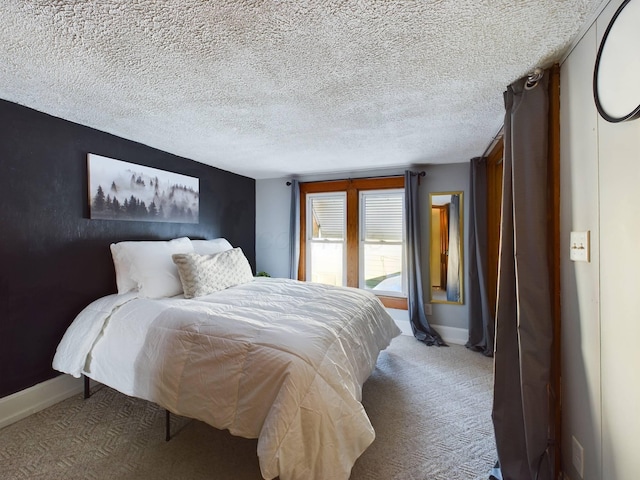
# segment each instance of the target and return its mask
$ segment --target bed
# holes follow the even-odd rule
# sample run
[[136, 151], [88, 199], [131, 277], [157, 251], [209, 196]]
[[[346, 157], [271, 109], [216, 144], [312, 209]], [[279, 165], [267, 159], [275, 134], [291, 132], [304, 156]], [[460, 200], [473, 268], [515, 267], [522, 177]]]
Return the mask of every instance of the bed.
[[[203, 244], [194, 250], [184, 240], [167, 262], [167, 252], [148, 254], [141, 263], [139, 256], [119, 258], [112, 247], [119, 293], [106, 296], [91, 303], [75, 318], [58, 346], [52, 367], [77, 377], [84, 375], [128, 395], [151, 401], [173, 413], [200, 420], [241, 437], [258, 439], [257, 450], [262, 476], [266, 479], [347, 479], [355, 462], [376, 436], [361, 402], [362, 385], [374, 369], [378, 355], [400, 331], [377, 298], [363, 290], [273, 278], [253, 277], [241, 250], [229, 248], [210, 254]], [[151, 287], [139, 278], [144, 273], [157, 284]], [[208, 274], [210, 283], [219, 288], [200, 288]], [[172, 273], [173, 290], [167, 288], [169, 275], [164, 269]], [[192, 269], [179, 264], [186, 258]], [[128, 284], [123, 277], [138, 277]]]

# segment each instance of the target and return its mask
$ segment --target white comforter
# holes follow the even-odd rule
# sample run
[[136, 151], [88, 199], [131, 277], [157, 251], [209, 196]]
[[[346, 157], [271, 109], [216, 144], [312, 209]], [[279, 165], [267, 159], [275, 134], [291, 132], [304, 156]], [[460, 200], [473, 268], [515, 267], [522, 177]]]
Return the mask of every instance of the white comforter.
[[172, 298], [156, 300], [137, 298], [134, 294], [108, 296], [93, 302], [72, 323], [58, 347], [53, 363], [54, 369], [77, 376], [83, 373], [126, 394], [152, 401], [175, 413], [200, 420], [238, 436], [258, 439], [258, 458], [264, 479], [347, 479], [356, 460], [373, 441], [375, 434], [361, 403], [361, 387], [374, 368], [378, 355], [400, 331], [376, 297], [361, 290], [279, 279], [258, 278], [254, 281], [197, 299]]

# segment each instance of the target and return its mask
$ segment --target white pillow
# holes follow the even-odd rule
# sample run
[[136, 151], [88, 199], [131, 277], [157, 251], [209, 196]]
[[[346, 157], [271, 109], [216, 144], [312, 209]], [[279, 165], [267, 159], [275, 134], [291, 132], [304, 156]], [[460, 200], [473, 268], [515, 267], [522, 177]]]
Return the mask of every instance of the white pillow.
[[193, 246], [189, 238], [183, 237], [168, 241], [129, 241], [112, 244], [111, 249], [116, 271], [116, 280], [118, 288], [118, 293], [124, 293], [131, 290], [138, 290], [141, 296], [151, 298], [159, 298], [179, 295], [182, 291], [182, 287], [178, 272], [171, 256], [175, 253], [188, 253], [193, 252]]
[[200, 255], [195, 253], [175, 254], [171, 257], [177, 266], [184, 293], [185, 298], [191, 298], [203, 296], [214, 292], [245, 283], [253, 280], [253, 273], [248, 261], [239, 247], [212, 255]]
[[233, 248], [231, 244], [224, 238], [215, 238], [217, 239], [205, 240], [191, 240], [195, 253], [202, 255], [208, 255], [220, 253]]
[[119, 295], [137, 289], [137, 284], [131, 277], [129, 269], [130, 263], [129, 264], [128, 253], [129, 249], [127, 244], [135, 243], [137, 242], [121, 242], [117, 243], [111, 243], [110, 248], [115, 269], [117, 289]]

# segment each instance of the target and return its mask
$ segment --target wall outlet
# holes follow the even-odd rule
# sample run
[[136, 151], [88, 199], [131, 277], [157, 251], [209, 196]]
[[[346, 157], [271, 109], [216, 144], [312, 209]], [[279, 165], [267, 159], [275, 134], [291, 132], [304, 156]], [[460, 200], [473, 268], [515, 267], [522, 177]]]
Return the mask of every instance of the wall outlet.
[[582, 445], [578, 442], [576, 438], [572, 436], [572, 463], [575, 469], [581, 478], [583, 478], [584, 472], [584, 451]]
[[429, 302], [429, 304], [424, 304], [424, 307], [425, 315], [432, 315], [432, 306]]
[[584, 232], [570, 232], [570, 260], [577, 261], [590, 262], [590, 231]]

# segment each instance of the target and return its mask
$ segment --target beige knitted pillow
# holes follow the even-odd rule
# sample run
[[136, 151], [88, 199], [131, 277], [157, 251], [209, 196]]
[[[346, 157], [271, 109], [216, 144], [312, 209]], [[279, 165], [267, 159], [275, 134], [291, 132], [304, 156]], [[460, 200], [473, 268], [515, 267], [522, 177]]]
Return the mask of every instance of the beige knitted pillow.
[[194, 253], [178, 254], [172, 255], [173, 261], [176, 265], [183, 288], [185, 298], [193, 298], [203, 296], [221, 290], [248, 282], [253, 280], [253, 273], [248, 261], [239, 247], [216, 254], [210, 255], [202, 255]]

